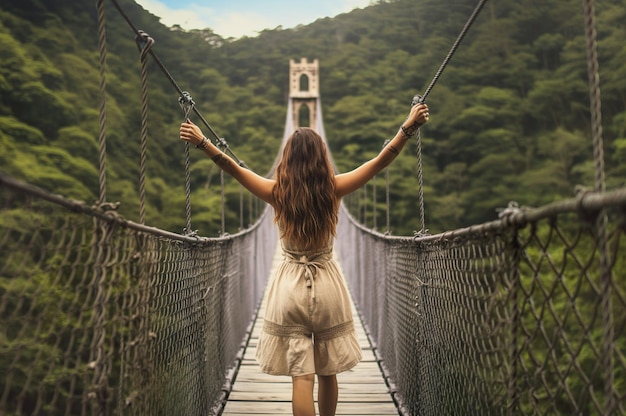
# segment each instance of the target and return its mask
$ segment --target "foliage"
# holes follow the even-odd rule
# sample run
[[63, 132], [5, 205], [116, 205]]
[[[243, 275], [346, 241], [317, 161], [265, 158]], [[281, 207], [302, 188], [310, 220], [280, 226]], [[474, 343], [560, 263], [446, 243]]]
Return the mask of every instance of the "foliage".
[[[501, 0], [488, 2], [430, 94], [431, 123], [422, 130], [426, 226], [433, 233], [496, 219], [496, 209], [513, 200], [530, 207], [572, 195], [575, 185], [593, 186], [593, 168], [582, 8], [575, 0], [518, 1]], [[288, 90], [288, 61], [302, 57], [320, 59], [321, 92], [327, 137], [338, 169], [345, 172], [376, 153], [402, 122], [412, 96], [427, 86], [475, 6], [463, 0], [378, 1], [366, 8], [290, 29], [267, 29], [254, 38], [224, 39], [210, 29], [185, 31], [179, 27], [167, 28], [130, 0], [119, 2], [136, 25], [156, 39], [154, 50], [181, 88], [189, 91], [208, 122], [250, 168], [262, 174], [270, 171], [282, 137]], [[98, 198], [100, 78], [95, 7], [85, 2], [54, 3], [30, 0], [6, 4], [0, 12], [0, 157], [4, 171], [60, 194], [90, 201]], [[131, 30], [115, 9], [107, 12], [107, 56], [106, 79], [107, 199], [121, 202], [120, 212], [129, 219], [137, 219], [141, 123], [139, 57]], [[184, 150], [177, 137], [182, 116], [172, 84], [151, 60], [149, 64], [149, 100], [146, 209], [149, 224], [178, 232], [184, 227]], [[609, 188], [624, 185], [626, 97], [624, 0], [596, 0], [607, 180]], [[407, 236], [419, 227], [417, 166], [414, 144], [390, 168], [391, 232]], [[192, 227], [207, 236], [221, 232], [221, 196], [219, 174], [203, 156], [192, 151]], [[234, 232], [240, 227], [240, 188], [226, 178], [226, 232]], [[378, 227], [384, 223], [384, 181], [378, 177]], [[357, 204], [372, 207], [372, 200]]]

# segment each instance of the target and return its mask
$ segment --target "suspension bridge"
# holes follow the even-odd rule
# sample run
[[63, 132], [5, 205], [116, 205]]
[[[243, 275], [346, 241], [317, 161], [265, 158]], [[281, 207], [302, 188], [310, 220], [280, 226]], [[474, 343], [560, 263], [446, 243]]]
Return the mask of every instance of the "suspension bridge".
[[[604, 190], [601, 134], [592, 1], [586, 11], [590, 50], [590, 85], [596, 182], [594, 190], [581, 190], [576, 197], [533, 209], [509, 205], [495, 221], [433, 235], [423, 232], [404, 237], [370, 230], [341, 206], [336, 252], [350, 288], [365, 358], [354, 370], [341, 376], [338, 415], [409, 415], [626, 414], [626, 360], [622, 337], [626, 326], [625, 231], [626, 189]], [[275, 259], [278, 238], [270, 209], [265, 209], [254, 224], [236, 234], [207, 239], [191, 231], [189, 206], [186, 231], [180, 235], [121, 217], [106, 199], [106, 182], [101, 173], [100, 199], [95, 205], [68, 199], [0, 173], [0, 303], [2, 384], [0, 402], [1, 415], [127, 415], [290, 414], [289, 380], [260, 375], [252, 359], [263, 314], [265, 286]], [[290, 62], [291, 85], [285, 125], [285, 137], [307, 116], [309, 124], [324, 137], [317, 64], [304, 59]], [[151, 47], [150, 37], [136, 29], [143, 67], [149, 56], [165, 69]], [[171, 78], [187, 116], [193, 113], [209, 127], [189, 96]], [[212, 139], [236, 157], [211, 128]], [[98, 1], [101, 29], [103, 1]]]

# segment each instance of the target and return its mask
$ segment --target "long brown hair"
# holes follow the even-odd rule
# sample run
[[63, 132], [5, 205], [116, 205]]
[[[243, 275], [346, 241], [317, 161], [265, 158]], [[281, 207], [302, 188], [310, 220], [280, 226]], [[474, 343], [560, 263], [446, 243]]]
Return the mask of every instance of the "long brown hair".
[[282, 157], [276, 168], [275, 175], [276, 183], [273, 189], [273, 198], [275, 206], [275, 219], [281, 231], [281, 237], [287, 241], [290, 246], [302, 251], [323, 248], [335, 236], [339, 203], [335, 191], [336, 187], [333, 167], [330, 161], [324, 141], [315, 131], [309, 128], [298, 128], [288, 139], [283, 150]]

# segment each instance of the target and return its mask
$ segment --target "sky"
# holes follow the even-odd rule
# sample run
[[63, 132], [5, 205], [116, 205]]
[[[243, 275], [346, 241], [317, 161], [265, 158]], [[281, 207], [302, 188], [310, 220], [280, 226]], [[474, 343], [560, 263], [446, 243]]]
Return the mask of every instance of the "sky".
[[273, 29], [281, 25], [283, 29], [293, 28], [301, 24], [305, 25], [311, 23], [320, 18], [331, 17], [360, 8], [367, 7], [372, 0], [312, 0], [308, 1], [298, 0], [136, 0], [137, 3], [154, 15], [160, 17], [162, 23], [167, 26], [179, 25], [186, 30], [211, 28], [216, 34], [226, 38], [230, 37], [239, 38], [243, 36], [255, 37], [263, 29]]

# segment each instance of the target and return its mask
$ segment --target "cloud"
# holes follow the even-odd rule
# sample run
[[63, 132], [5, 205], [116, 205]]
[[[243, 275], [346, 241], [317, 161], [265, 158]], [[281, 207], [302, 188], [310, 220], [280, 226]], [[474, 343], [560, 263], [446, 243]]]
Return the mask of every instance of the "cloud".
[[258, 32], [264, 29], [279, 26], [262, 14], [252, 11], [219, 11], [213, 8], [199, 5], [195, 3], [190, 3], [183, 6], [184, 8], [173, 8], [158, 0], [138, 0], [137, 2], [145, 9], [155, 16], [159, 16], [161, 23], [169, 27], [178, 25], [187, 30], [210, 28], [216, 33], [226, 38], [230, 37], [239, 38], [243, 36], [256, 36]]
[[238, 38], [242, 36], [256, 36], [261, 31], [268, 28], [273, 28], [279, 25], [279, 23], [273, 22], [266, 17], [258, 13], [252, 11], [248, 12], [240, 12], [232, 11], [218, 15], [213, 28], [214, 32], [224, 37], [233, 37]]
[[167, 26], [179, 25], [184, 28], [189, 29], [197, 29], [210, 27], [211, 17], [214, 13], [211, 8], [191, 4], [182, 9], [175, 9], [158, 0], [140, 0], [136, 2], [155, 16], [159, 16], [161, 23]]
[[266, 29], [273, 29], [279, 26], [286, 28], [292, 28], [302, 24], [308, 24], [321, 17], [331, 16], [350, 11], [358, 7], [366, 7], [372, 0], [319, 0], [315, 2], [297, 2], [282, 0], [269, 0], [262, 3], [257, 0], [242, 0], [238, 2], [230, 0], [212, 2], [213, 7], [203, 6], [189, 0], [136, 0], [139, 4], [151, 13], [160, 17], [161, 23], [167, 26], [179, 25], [186, 30], [210, 28], [216, 33], [226, 38], [230, 37], [239, 38], [243, 36], [255, 36], [260, 32]]

